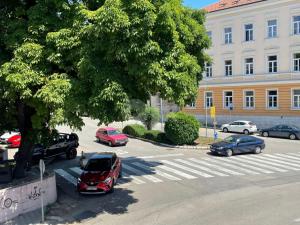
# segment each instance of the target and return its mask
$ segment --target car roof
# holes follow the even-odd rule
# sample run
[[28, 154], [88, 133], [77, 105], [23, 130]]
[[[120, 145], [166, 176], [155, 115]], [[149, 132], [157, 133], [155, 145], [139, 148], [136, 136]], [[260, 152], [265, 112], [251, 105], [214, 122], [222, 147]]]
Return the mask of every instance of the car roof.
[[115, 130], [116, 130], [116, 128], [110, 127], [106, 127], [104, 128], [100, 128], [100, 129], [108, 131]]
[[248, 137], [252, 138], [256, 138], [256, 137], [248, 135], [240, 134], [236, 135], [230, 135], [236, 138]]
[[109, 159], [116, 155], [114, 152], [100, 152], [102, 153], [97, 153], [91, 156], [90, 159]]
[[243, 122], [248, 123], [252, 121], [240, 120], [236, 120], [238, 121], [232, 121], [235, 122]]

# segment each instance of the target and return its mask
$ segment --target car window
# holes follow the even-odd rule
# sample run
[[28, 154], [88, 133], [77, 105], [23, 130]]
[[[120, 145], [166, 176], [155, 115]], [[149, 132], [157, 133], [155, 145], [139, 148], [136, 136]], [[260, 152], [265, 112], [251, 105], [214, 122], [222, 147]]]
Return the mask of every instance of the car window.
[[117, 158], [115, 154], [112, 158], [112, 164], [114, 164]]
[[244, 122], [239, 122], [239, 125], [246, 125], [246, 123]]
[[283, 129], [290, 129], [292, 128], [286, 125], [284, 125], [280, 128]]
[[234, 143], [237, 141], [237, 137], [233, 136], [230, 136], [224, 139], [225, 142]]
[[239, 122], [234, 122], [229, 125], [239, 125]]
[[109, 171], [111, 168], [112, 164], [112, 160], [109, 158], [104, 158], [102, 159], [90, 159], [84, 169], [86, 171]]
[[103, 131], [103, 134], [106, 135], [107, 135], [107, 131]]
[[111, 136], [121, 134], [121, 132], [117, 130], [110, 130], [109, 132], [108, 130], [108, 135], [113, 135]]
[[243, 137], [239, 139], [239, 143], [247, 143], [252, 142], [255, 140], [253, 138], [249, 137]]
[[254, 126], [255, 124], [253, 122], [249, 122], [249, 125]]

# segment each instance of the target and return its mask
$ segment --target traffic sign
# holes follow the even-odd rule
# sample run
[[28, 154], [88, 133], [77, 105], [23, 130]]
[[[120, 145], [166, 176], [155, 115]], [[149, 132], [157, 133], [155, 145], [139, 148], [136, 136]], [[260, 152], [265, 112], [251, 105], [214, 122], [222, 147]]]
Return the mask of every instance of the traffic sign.
[[45, 164], [43, 160], [41, 159], [40, 158], [39, 165], [39, 169], [40, 169], [42, 176], [44, 174], [45, 170]]
[[210, 109], [210, 114], [211, 118], [215, 118], [216, 114], [216, 110], [215, 106], [212, 106]]

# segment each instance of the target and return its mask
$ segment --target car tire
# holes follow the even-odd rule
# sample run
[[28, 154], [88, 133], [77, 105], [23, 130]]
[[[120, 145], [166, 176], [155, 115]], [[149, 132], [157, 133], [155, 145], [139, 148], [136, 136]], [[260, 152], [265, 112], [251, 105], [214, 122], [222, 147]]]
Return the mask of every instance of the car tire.
[[269, 137], [269, 133], [266, 131], [265, 130], [262, 134], [263, 137]]
[[260, 154], [262, 152], [262, 148], [259, 146], [257, 146], [254, 151], [255, 154]]
[[70, 150], [66, 153], [66, 155], [67, 159], [71, 160], [76, 158], [77, 156], [77, 150], [76, 149], [72, 149]]
[[223, 128], [223, 132], [226, 133], [229, 131], [228, 128], [224, 127], [226, 128]]
[[232, 149], [227, 149], [226, 152], [226, 157], [230, 157], [234, 154], [233, 153]]
[[297, 138], [295, 134], [290, 134], [289, 137], [289, 139], [294, 140]]
[[249, 130], [246, 129], [242, 132], [246, 135], [249, 135], [250, 134]]
[[111, 148], [113, 145], [111, 141], [109, 141], [108, 144]]

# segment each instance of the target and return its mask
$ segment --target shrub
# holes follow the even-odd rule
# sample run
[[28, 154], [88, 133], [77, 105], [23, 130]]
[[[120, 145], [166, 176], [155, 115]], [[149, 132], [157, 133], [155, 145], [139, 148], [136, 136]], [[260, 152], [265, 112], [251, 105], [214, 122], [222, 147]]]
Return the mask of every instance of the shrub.
[[165, 131], [167, 139], [168, 139], [175, 144], [181, 145], [186, 144], [193, 144], [195, 140], [199, 137], [199, 132], [200, 124], [197, 119], [193, 116], [182, 112], [177, 112], [179, 113], [170, 113], [167, 118], [168, 118], [165, 124]]
[[128, 125], [124, 127], [123, 132], [124, 133], [132, 136], [139, 137], [143, 137], [144, 133], [147, 131], [143, 125], [135, 124], [131, 124], [133, 125]]
[[146, 106], [144, 111], [139, 114], [138, 117], [144, 125], [145, 125], [148, 130], [151, 130], [154, 125], [158, 122], [160, 117], [159, 110], [157, 108], [149, 106]]
[[158, 137], [159, 134], [163, 132], [156, 130], [151, 130], [149, 131], [150, 130], [146, 131], [143, 137], [146, 139], [153, 140], [153, 141], [157, 141]]

